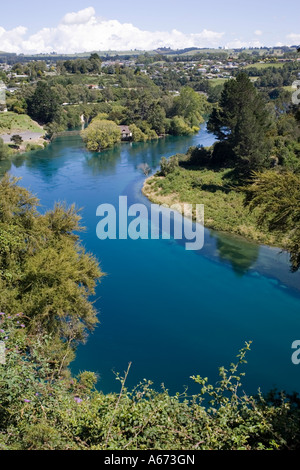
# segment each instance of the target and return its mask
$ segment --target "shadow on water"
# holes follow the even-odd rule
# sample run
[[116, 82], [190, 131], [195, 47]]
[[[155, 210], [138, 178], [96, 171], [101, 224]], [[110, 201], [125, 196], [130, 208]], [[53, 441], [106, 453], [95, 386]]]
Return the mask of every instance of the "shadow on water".
[[237, 276], [241, 276], [245, 275], [258, 259], [260, 246], [246, 241], [241, 238], [236, 237], [222, 233], [218, 233], [214, 232], [211, 236], [216, 239], [216, 247], [218, 254], [220, 260], [227, 262], [231, 265], [232, 269]]
[[121, 147], [119, 146], [112, 149], [106, 150], [100, 153], [87, 153], [85, 157], [85, 166], [91, 170], [93, 175], [96, 175], [104, 173], [115, 173], [117, 164], [120, 158], [121, 151]]
[[[174, 138], [165, 137], [145, 142], [127, 142], [113, 148], [97, 153], [86, 153], [85, 163], [88, 168], [92, 169], [92, 173], [95, 175], [111, 171], [115, 172], [117, 166], [131, 166], [133, 170], [138, 170], [141, 164], [147, 164], [153, 170], [158, 168], [160, 160], [164, 156], [168, 156], [173, 153], [170, 150], [170, 142], [173, 142], [175, 152], [176, 150], [174, 142]], [[184, 141], [182, 137], [176, 141], [184, 147]]]

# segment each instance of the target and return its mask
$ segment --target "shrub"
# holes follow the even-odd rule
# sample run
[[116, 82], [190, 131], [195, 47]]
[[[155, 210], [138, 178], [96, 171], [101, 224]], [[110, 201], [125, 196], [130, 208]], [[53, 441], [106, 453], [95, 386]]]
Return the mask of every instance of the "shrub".
[[165, 176], [170, 173], [172, 173], [177, 169], [179, 168], [179, 160], [177, 156], [175, 155], [167, 159], [164, 157], [163, 156], [160, 162], [160, 174], [161, 176]]
[[6, 362], [0, 366], [0, 450], [149, 450], [250, 450], [299, 449], [299, 402], [296, 397], [291, 398], [272, 393], [266, 398], [260, 395], [253, 397], [240, 392], [244, 373], [239, 370], [245, 362], [245, 355], [250, 346], [250, 342], [241, 350], [236, 363], [227, 370], [222, 366], [219, 370], [220, 381], [214, 386], [209, 384], [207, 379], [198, 375], [191, 377], [199, 386], [199, 394], [188, 396], [187, 392], [171, 396], [166, 389], [154, 390], [151, 382], [145, 379], [132, 390], [126, 389], [126, 379], [130, 369], [130, 364], [123, 378], [116, 374], [120, 385], [120, 393], [111, 393], [106, 395], [94, 389], [95, 377], [93, 373], [84, 372], [77, 377], [62, 375], [59, 367], [52, 367], [44, 353], [44, 346], [49, 337], [32, 338], [26, 332], [21, 314], [9, 316], [1, 312], [0, 328], [0, 339], [6, 340]]
[[101, 119], [95, 118], [86, 129], [81, 132], [81, 135], [88, 149], [88, 150], [97, 152], [107, 148], [111, 147], [117, 143], [121, 142], [121, 132], [117, 124], [111, 121], [105, 119]]

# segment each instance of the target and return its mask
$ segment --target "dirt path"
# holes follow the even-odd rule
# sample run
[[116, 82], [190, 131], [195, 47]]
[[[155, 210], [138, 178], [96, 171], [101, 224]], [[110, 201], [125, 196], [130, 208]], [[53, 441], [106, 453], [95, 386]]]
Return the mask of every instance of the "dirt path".
[[12, 143], [11, 140], [12, 135], [19, 135], [23, 138], [23, 142], [30, 143], [41, 143], [42, 139], [43, 139], [44, 133], [33, 132], [27, 131], [20, 132], [16, 131], [14, 131], [10, 134], [6, 134], [0, 135], [0, 136], [6, 144]]

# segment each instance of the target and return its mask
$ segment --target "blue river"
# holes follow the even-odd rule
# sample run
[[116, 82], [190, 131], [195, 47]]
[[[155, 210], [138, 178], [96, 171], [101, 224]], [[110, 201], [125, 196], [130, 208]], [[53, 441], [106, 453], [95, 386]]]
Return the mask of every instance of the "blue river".
[[186, 385], [191, 393], [198, 391], [190, 376], [200, 374], [214, 384], [218, 379], [218, 367], [229, 367], [246, 341], [252, 341], [251, 350], [247, 355], [247, 363], [241, 368], [245, 373], [243, 391], [255, 394], [259, 388], [265, 393], [273, 388], [300, 392], [300, 366], [292, 362], [292, 342], [300, 338], [300, 273], [290, 273], [288, 255], [275, 248], [257, 245], [238, 237], [205, 229], [204, 247], [198, 251], [187, 251], [182, 241], [171, 239], [141, 240], [99, 240], [96, 235], [97, 218], [96, 209], [100, 204], [109, 203], [117, 207], [120, 195], [128, 196], [128, 204], [143, 203], [150, 209], [150, 202], [140, 192], [146, 177], [140, 169], [141, 163], [147, 163], [154, 173], [158, 167], [161, 157], [185, 152], [192, 145], [210, 146], [215, 139], [203, 126], [197, 135], [189, 137], [169, 137], [148, 143], [126, 143], [99, 154], [88, 153], [79, 136], [71, 135], [57, 138], [44, 150], [17, 156], [8, 169], [11, 174], [22, 178], [20, 184], [31, 190], [41, 201], [41, 212], [53, 206], [55, 201], [65, 201], [82, 209], [82, 222], [86, 229], [80, 236], [85, 249], [96, 256], [106, 275], [98, 286], [94, 301], [99, 313], [100, 324], [89, 336], [86, 344], [79, 346], [76, 359], [71, 365], [74, 374], [85, 369], [97, 372], [99, 379], [97, 387], [105, 393], [120, 390], [114, 373], [123, 374], [130, 361], [132, 364], [126, 385], [131, 388], [144, 378], [153, 381], [153, 386], [159, 390], [162, 383], [171, 393], [182, 392]]

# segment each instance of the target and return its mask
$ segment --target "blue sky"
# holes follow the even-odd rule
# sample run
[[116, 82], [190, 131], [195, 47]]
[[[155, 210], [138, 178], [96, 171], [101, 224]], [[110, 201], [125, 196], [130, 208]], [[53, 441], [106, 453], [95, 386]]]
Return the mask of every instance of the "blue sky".
[[175, 48], [187, 46], [208, 47], [226, 46], [230, 47], [293, 44], [300, 44], [299, 7], [296, 2], [289, 0], [285, 2], [274, 0], [243, 2], [235, 0], [205, 2], [200, 0], [153, 0], [149, 2], [134, 0], [114, 0], [110, 1], [89, 0], [85, 1], [73, 0], [54, 0], [43, 3], [39, 0], [24, 1], [16, 0], [12, 3], [6, 2], [1, 5], [0, 26], [0, 50], [9, 50], [13, 52], [47, 51], [54, 50], [69, 52], [79, 52], [94, 44], [93, 49], [147, 49], [164, 44]]

